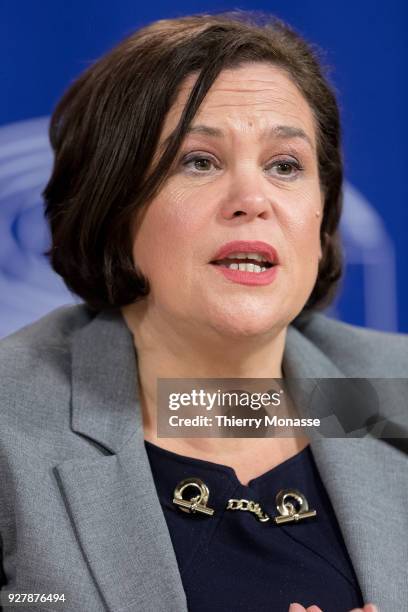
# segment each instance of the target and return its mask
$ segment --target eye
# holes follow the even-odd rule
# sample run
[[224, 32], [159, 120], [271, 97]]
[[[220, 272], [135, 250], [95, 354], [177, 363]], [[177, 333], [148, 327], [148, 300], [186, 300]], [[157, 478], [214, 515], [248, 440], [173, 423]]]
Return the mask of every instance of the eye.
[[216, 167], [216, 163], [214, 159], [208, 155], [200, 154], [186, 156], [182, 161], [182, 167], [187, 169], [190, 172], [194, 174], [202, 174], [207, 173]]
[[293, 159], [282, 159], [275, 161], [266, 168], [266, 171], [273, 170], [272, 174], [281, 178], [292, 179], [296, 178], [301, 171], [303, 171], [303, 168], [300, 163]]

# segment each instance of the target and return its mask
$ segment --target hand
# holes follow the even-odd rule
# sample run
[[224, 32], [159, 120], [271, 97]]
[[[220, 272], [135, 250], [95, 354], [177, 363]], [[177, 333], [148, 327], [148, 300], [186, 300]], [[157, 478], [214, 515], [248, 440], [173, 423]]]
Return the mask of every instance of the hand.
[[[296, 603], [292, 603], [289, 608], [289, 612], [323, 612], [318, 606], [314, 605], [311, 606], [306, 609], [300, 604]], [[367, 604], [362, 608], [355, 608], [349, 612], [378, 612], [377, 607], [373, 604]]]

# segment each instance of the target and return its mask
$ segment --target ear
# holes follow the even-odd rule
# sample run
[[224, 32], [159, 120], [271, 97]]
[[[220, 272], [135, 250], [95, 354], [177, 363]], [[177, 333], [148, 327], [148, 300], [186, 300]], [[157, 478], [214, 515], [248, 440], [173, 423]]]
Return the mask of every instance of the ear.
[[319, 251], [318, 260], [320, 264], [321, 261], [323, 256], [322, 247], [321, 240], [319, 243]]
[[319, 253], [318, 258], [319, 264], [320, 264], [323, 258], [323, 253], [326, 253], [327, 249], [327, 246], [330, 240], [329, 234], [327, 232], [323, 232], [320, 239], [319, 248]]
[[[320, 236], [321, 234], [321, 226], [323, 221], [322, 216], [323, 218], [324, 206], [324, 194], [325, 193], [321, 192], [321, 209], [317, 211], [316, 212], [316, 216], [320, 218]], [[319, 243], [319, 253], [318, 257], [319, 265], [323, 257], [323, 251], [322, 238], [321, 236]]]

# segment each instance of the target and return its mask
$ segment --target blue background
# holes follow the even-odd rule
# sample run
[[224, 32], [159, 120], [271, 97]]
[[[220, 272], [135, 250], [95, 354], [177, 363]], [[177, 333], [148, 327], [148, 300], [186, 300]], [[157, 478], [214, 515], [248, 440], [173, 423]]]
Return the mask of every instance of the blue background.
[[[1, 2], [0, 49], [1, 66], [0, 127], [32, 118], [49, 116], [62, 93], [79, 73], [127, 34], [152, 20], [197, 12], [214, 12], [236, 8], [268, 11], [286, 20], [310, 41], [319, 45], [325, 52], [326, 63], [332, 66], [331, 78], [337, 90], [343, 120], [345, 167], [348, 187], [345, 241], [348, 266], [341, 297], [332, 311], [333, 315], [348, 321], [381, 329], [408, 331], [407, 190], [406, 181], [408, 124], [406, 120], [408, 39], [406, 35], [408, 3], [394, 0], [384, 2], [362, 1], [351, 3], [322, 0], [311, 2], [184, 2], [140, 4], [134, 1], [76, 0], [6, 1]], [[7, 130], [7, 145], [0, 145], [0, 270], [4, 283], [0, 288], [1, 335], [67, 300], [61, 290], [57, 301], [43, 299], [38, 307], [24, 310], [22, 293], [18, 305], [13, 304], [12, 281], [35, 282], [19, 257], [24, 233], [16, 230], [20, 213], [18, 197], [11, 206], [6, 184], [10, 179], [10, 171], [1, 171], [2, 162], [7, 165], [13, 131]], [[24, 248], [41, 250], [45, 239], [39, 214], [40, 203], [37, 193], [36, 217], [25, 217], [29, 235]], [[45, 133], [46, 125], [44, 121], [39, 128]], [[1, 240], [8, 248], [1, 250]], [[19, 170], [20, 177], [28, 170]]]

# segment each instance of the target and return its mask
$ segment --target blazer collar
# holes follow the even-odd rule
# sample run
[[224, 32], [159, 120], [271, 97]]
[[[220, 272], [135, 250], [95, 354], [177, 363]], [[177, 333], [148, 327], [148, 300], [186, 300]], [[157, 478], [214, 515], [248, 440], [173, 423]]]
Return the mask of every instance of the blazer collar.
[[[139, 408], [139, 387], [137, 377], [137, 354], [134, 347], [133, 338], [120, 312], [120, 310], [101, 312], [75, 334], [72, 343], [72, 430], [98, 443], [113, 453], [117, 452], [130, 436], [142, 426], [142, 417]], [[316, 378], [341, 378], [345, 375], [314, 345], [294, 327], [289, 326], [283, 362], [283, 369], [286, 377], [300, 380], [300, 385], [305, 385], [305, 391], [308, 387], [308, 380], [313, 385]]]
[[[170, 612], [187, 612], [186, 599], [168, 529], [158, 498], [144, 445], [137, 376], [137, 361], [132, 336], [119, 311], [101, 313], [74, 335], [72, 347], [72, 430], [101, 445], [104, 455], [97, 460], [86, 458], [65, 461], [55, 468], [58, 481], [79, 542], [108, 610], [151, 609]], [[311, 449], [334, 509], [365, 600], [374, 602], [385, 612], [397, 609], [402, 601], [408, 601], [408, 587], [402, 570], [408, 563], [405, 541], [407, 496], [406, 456], [381, 441], [372, 439], [319, 439], [311, 442]], [[345, 374], [297, 329], [291, 325], [288, 332], [283, 365], [285, 376], [303, 378], [340, 378]], [[393, 580], [387, 577], [393, 569]]]
[[113, 453], [117, 452], [123, 445], [142, 425], [142, 415], [136, 408], [139, 403], [139, 389], [137, 379], [137, 358], [132, 336], [119, 311], [105, 311], [100, 313], [74, 335], [72, 343], [72, 430], [98, 443]]

